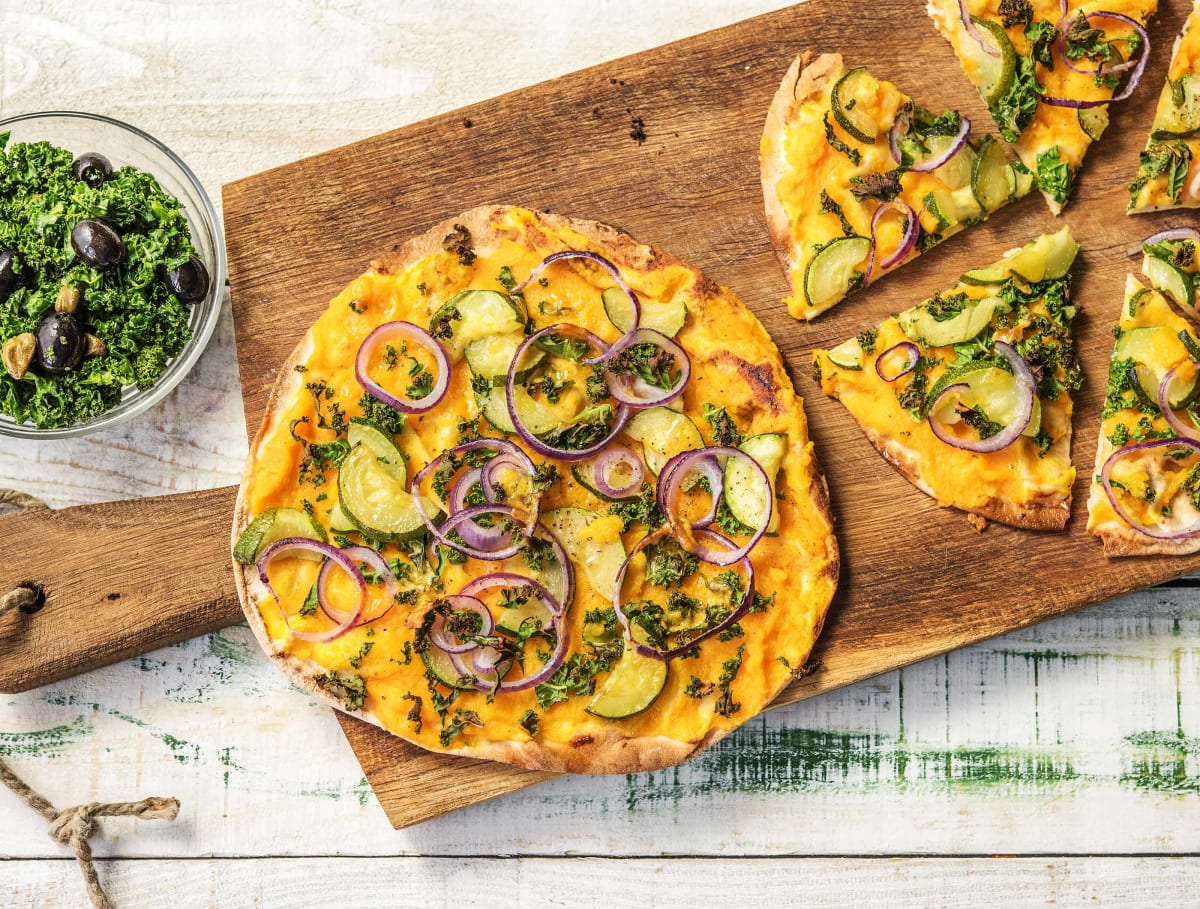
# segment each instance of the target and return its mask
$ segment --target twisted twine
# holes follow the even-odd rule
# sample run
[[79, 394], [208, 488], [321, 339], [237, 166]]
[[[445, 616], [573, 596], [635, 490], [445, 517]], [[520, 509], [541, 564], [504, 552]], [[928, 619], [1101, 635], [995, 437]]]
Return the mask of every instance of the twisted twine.
[[[0, 618], [13, 609], [18, 609], [28, 614], [36, 612], [44, 601], [44, 594], [35, 582], [24, 582], [17, 585], [10, 591], [0, 596]], [[0, 488], [0, 509], [5, 507], [17, 511], [45, 510], [48, 506], [38, 498], [14, 489]]]
[[88, 839], [97, 831], [96, 817], [134, 816], [143, 819], [157, 819], [174, 820], [178, 815], [179, 801], [173, 798], [147, 798], [137, 802], [115, 803], [90, 803], [74, 806], [60, 811], [16, 776], [4, 762], [0, 760], [0, 781], [49, 822], [49, 835], [57, 842], [73, 849], [83, 874], [88, 894], [95, 909], [113, 909], [113, 905], [101, 886]]
[[[97, 817], [133, 816], [143, 819], [157, 819], [174, 820], [178, 815], [179, 801], [173, 798], [150, 797], [136, 802], [112, 803], [88, 803], [71, 807], [60, 811], [16, 776], [4, 762], [0, 760], [0, 781], [34, 810], [41, 814], [49, 823], [48, 835], [58, 843], [72, 848], [82, 871], [89, 897], [95, 909], [113, 909], [113, 905], [100, 884], [89, 840], [97, 832]], [[15, 608], [31, 614], [39, 609], [44, 598], [43, 590], [34, 582], [23, 582], [0, 598], [0, 616]], [[0, 488], [0, 505], [20, 511], [43, 509], [47, 507], [41, 500], [16, 490]]]

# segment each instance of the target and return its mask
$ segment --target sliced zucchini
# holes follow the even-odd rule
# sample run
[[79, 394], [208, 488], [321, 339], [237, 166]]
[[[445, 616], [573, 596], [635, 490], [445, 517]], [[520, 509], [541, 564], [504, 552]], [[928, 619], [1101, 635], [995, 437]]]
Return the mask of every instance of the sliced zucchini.
[[[768, 504], [763, 499], [763, 490], [752, 469], [744, 461], [731, 457], [725, 463], [723, 485], [725, 502], [733, 516], [748, 527], [756, 528], [760, 525]], [[766, 474], [770, 485], [769, 495], [774, 496], [778, 472], [786, 451], [787, 437], [780, 433], [767, 433], [746, 438], [739, 447], [756, 461]], [[770, 534], [778, 531], [778, 509], [774, 509], [766, 530]]]
[[[276, 507], [268, 510], [257, 516], [243, 531], [233, 549], [233, 555], [237, 562], [246, 565], [253, 564], [269, 544], [281, 539], [297, 537], [327, 542], [327, 536], [323, 527], [311, 516], [301, 510], [289, 507]], [[320, 560], [321, 556], [315, 553], [297, 552], [298, 557]]]
[[1032, 285], [1045, 280], [1061, 278], [1067, 274], [1079, 250], [1079, 246], [1071, 237], [1067, 227], [1056, 233], [1041, 236], [1005, 258], [998, 264]]
[[1166, 260], [1146, 255], [1143, 260], [1142, 273], [1150, 282], [1154, 289], [1169, 297], [1180, 306], [1192, 308], [1194, 298], [1194, 278]]
[[1077, 111], [1077, 117], [1079, 125], [1085, 134], [1094, 142], [1100, 139], [1109, 122], [1109, 115], [1106, 107], [1083, 108]]
[[1151, 138], [1158, 140], [1166, 140], [1192, 137], [1200, 128], [1200, 74], [1185, 74], [1176, 80], [1169, 80], [1163, 91], [1170, 96], [1170, 103], [1163, 106], [1162, 116], [1156, 119]]
[[534, 621], [539, 623], [542, 628], [548, 627], [552, 617], [546, 606], [538, 599], [531, 597], [524, 604], [502, 610], [496, 622], [497, 629], [517, 637], [526, 622]]
[[806, 268], [804, 285], [807, 305], [824, 310], [841, 299], [863, 278], [861, 269], [865, 266], [872, 242], [866, 237], [855, 236], [835, 239], [824, 246], [810, 260]]
[[[1190, 358], [1188, 350], [1177, 334], [1167, 328], [1159, 326], [1137, 327], [1124, 332], [1116, 342], [1113, 356], [1115, 360], [1130, 359], [1141, 367], [1137, 372], [1143, 400], [1157, 408], [1158, 388], [1167, 372]], [[1184, 408], [1195, 398], [1198, 384], [1194, 377], [1190, 382], [1177, 380], [1175, 386], [1169, 390], [1169, 402], [1173, 408]]]
[[[531, 398], [522, 384], [514, 387], [514, 402], [524, 425], [536, 435], [551, 431], [559, 426], [560, 421], [555, 413], [542, 400]], [[476, 394], [476, 401], [486, 419], [497, 429], [508, 434], [514, 434], [516, 430], [508, 410], [505, 386], [501, 385], [492, 387], [486, 395]]]
[[880, 130], [878, 122], [861, 108], [861, 100], [875, 94], [878, 89], [878, 81], [863, 67], [857, 67], [844, 74], [833, 87], [831, 95], [831, 105], [834, 118], [842, 128], [854, 138], [866, 144], [874, 144]]
[[[957, 190], [971, 185], [973, 170], [977, 155], [974, 149], [968, 144], [964, 143], [960, 151], [944, 164], [932, 172], [951, 190]], [[936, 157], [942, 154], [958, 140], [956, 136], [933, 135], [924, 140], [930, 151], [930, 157]]]
[[989, 40], [998, 51], [998, 55], [991, 54], [976, 41], [969, 38], [959, 43], [959, 51], [966, 59], [964, 68], [968, 76], [977, 87], [985, 102], [991, 107], [1007, 94], [1011, 88], [1016, 75], [1017, 55], [1012, 43], [1003, 27], [997, 22], [972, 16], [972, 21], [985, 40]]
[[937, 321], [924, 305], [915, 307], [900, 314], [898, 320], [901, 328], [909, 338], [930, 347], [940, 347], [966, 342], [976, 337], [991, 322], [997, 311], [1006, 311], [1010, 308], [999, 296], [990, 296], [966, 304], [960, 313], [949, 319], [942, 321]]
[[971, 180], [972, 192], [976, 200], [985, 211], [992, 212], [1006, 203], [1016, 187], [1008, 182], [1013, 177], [1002, 147], [992, 135], [986, 135], [983, 140], [973, 165]]
[[[607, 495], [599, 490], [592, 475], [591, 461], [581, 464], [577, 463], [572, 465], [571, 470], [573, 476], [578, 483], [602, 501], [609, 502], [623, 501]], [[635, 492], [625, 498], [631, 498], [639, 493]]]
[[942, 225], [939, 230], [959, 225], [977, 218], [982, 214], [982, 210], [975, 198], [973, 190], [969, 185], [954, 191], [934, 190], [925, 197], [925, 207]]
[[[987, 367], [969, 372], [953, 380], [967, 386], [950, 404], [960, 404], [965, 407], [978, 407], [990, 420], [1005, 425], [1011, 423], [1018, 409], [1019, 399], [1017, 382], [1012, 373], [998, 367]], [[1041, 400], [1035, 396], [1032, 415], [1022, 434], [1031, 437], [1037, 434], [1041, 427]], [[953, 406], [946, 406], [946, 411], [937, 415], [940, 421], [952, 424], [957, 422], [960, 418]]]
[[358, 528], [346, 515], [339, 503], [333, 506], [329, 515], [330, 530], [335, 533], [345, 533], [358, 532]]
[[856, 338], [852, 338], [835, 347], [828, 352], [828, 358], [835, 365], [846, 370], [858, 371], [862, 370], [864, 353], [860, 343]]
[[572, 562], [581, 567], [593, 589], [607, 602], [613, 595], [617, 575], [626, 558], [626, 551], [620, 539], [601, 543], [590, 540], [582, 539], [581, 535], [592, 523], [601, 517], [598, 513], [578, 507], [565, 507], [543, 512], [538, 520], [559, 539]]
[[[508, 371], [518, 348], [525, 338], [524, 334], [511, 333], [486, 336], [470, 342], [465, 349], [465, 357], [473, 374], [485, 378], [495, 386], [504, 386]], [[524, 383], [536, 367], [547, 358], [546, 352], [533, 346], [526, 353], [523, 358], [522, 368], [515, 376], [517, 382]]]
[[1034, 184], [1034, 174], [1027, 168], [1014, 163], [1009, 165], [1012, 176], [1011, 181], [1013, 188], [1011, 197], [1013, 201], [1022, 198], [1030, 192]]
[[626, 426], [624, 432], [633, 440], [642, 443], [645, 464], [656, 476], [671, 457], [683, 452], [704, 447], [704, 440], [699, 430], [689, 417], [667, 407], [655, 407], [639, 411]]
[[960, 278], [960, 283], [977, 286], [996, 286], [1004, 284], [1010, 276], [1007, 269], [999, 265], [995, 265], [982, 268], [974, 269], [963, 274]]
[[388, 465], [381, 462], [372, 449], [365, 445], [357, 445], [346, 457], [339, 470], [338, 479], [339, 504], [343, 513], [360, 531], [369, 536], [387, 540], [402, 540], [423, 532], [424, 528], [417, 506], [405, 483], [398, 480]]
[[449, 352], [459, 357], [463, 355], [467, 346], [479, 339], [493, 335], [523, 333], [526, 325], [527, 314], [523, 303], [518, 299], [496, 291], [486, 290], [467, 290], [450, 299], [436, 312], [431, 322], [431, 330], [437, 337], [439, 325], [448, 325], [451, 337], [441, 339]]
[[607, 719], [622, 719], [642, 712], [652, 704], [664, 688], [668, 674], [668, 661], [643, 656], [632, 646], [626, 645], [621, 656], [584, 710], [590, 714]]
[[451, 662], [447, 654], [439, 648], [431, 644], [420, 655], [428, 671], [441, 683], [451, 688], [465, 690], [474, 687], [474, 680], [461, 675]]
[[[640, 326], [658, 331], [670, 337], [675, 336], [685, 323], [688, 313], [686, 305], [682, 300], [662, 302], [640, 298], [642, 312]], [[602, 294], [602, 303], [609, 319], [617, 329], [624, 333], [630, 330], [633, 320], [633, 312], [632, 305], [627, 295], [618, 287], [607, 288]]]
[[376, 458], [382, 467], [394, 477], [400, 484], [407, 483], [407, 466], [406, 459], [396, 444], [392, 435], [376, 425], [360, 418], [352, 418], [347, 434], [347, 441], [352, 448], [361, 445], [368, 449]]

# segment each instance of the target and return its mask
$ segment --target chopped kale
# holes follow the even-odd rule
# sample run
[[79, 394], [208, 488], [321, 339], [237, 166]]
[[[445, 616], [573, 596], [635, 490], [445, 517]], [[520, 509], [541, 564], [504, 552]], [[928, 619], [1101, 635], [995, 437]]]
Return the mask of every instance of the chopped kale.
[[1049, 69], [1054, 69], [1053, 47], [1059, 33], [1055, 25], [1047, 20], [1043, 20], [1026, 22], [1024, 33], [1030, 45], [1030, 56], [1033, 60]]
[[594, 404], [586, 407], [564, 425], [540, 436], [541, 440], [546, 444], [556, 449], [575, 451], [586, 449], [598, 443], [609, 435], [614, 410], [611, 404]]
[[646, 557], [646, 577], [648, 582], [660, 587], [667, 588], [680, 585], [686, 578], [695, 573], [698, 567], [698, 558], [684, 550], [673, 538], [665, 537], [660, 541], [648, 544], [644, 550]]
[[1073, 174], [1068, 164], [1061, 159], [1059, 148], [1057, 145], [1038, 154], [1037, 159], [1036, 181], [1039, 188], [1060, 204], [1065, 203], [1069, 195], [1073, 179]]
[[745, 645], [739, 645], [736, 655], [722, 663], [722, 672], [718, 679], [718, 686], [720, 691], [715, 708], [715, 712], [722, 716], [727, 717], [734, 715], [740, 710], [742, 704], [733, 701], [731, 687], [741, 668], [744, 656]]
[[471, 233], [465, 225], [454, 223], [452, 231], [442, 240], [442, 248], [446, 251], [457, 255], [459, 263], [465, 266], [471, 266], [477, 257], [473, 248]]
[[712, 428], [714, 443], [720, 446], [736, 447], [741, 444], [743, 437], [736, 425], [723, 406], [716, 406], [706, 402], [703, 405], [703, 416]]
[[634, 497], [609, 504], [608, 513], [620, 517], [623, 523], [623, 530], [627, 531], [636, 523], [641, 523], [649, 530], [658, 529], [665, 521], [665, 517], [659, 509], [656, 502], [655, 491], [649, 482], [644, 482], [638, 494]]
[[876, 347], [879, 330], [876, 328], [869, 328], [857, 335], [856, 338], [863, 352], [869, 354], [874, 352]]
[[826, 190], [822, 189], [820, 195], [820, 212], [833, 214], [838, 218], [845, 236], [850, 237], [857, 235], [855, 231], [846, 218], [842, 206], [835, 202], [828, 194]]
[[693, 674], [684, 690], [685, 695], [689, 697], [698, 699], [703, 698], [709, 695], [714, 691], [716, 687], [715, 683], [709, 682], [705, 682]]
[[1016, 75], [1011, 86], [1005, 95], [995, 100], [989, 108], [1004, 139], [1009, 142], [1015, 142], [1023, 131], [1032, 121], [1036, 113], [1040, 97], [1043, 91], [1036, 78], [1032, 59], [1021, 55], [1017, 55]]
[[562, 336], [555, 333], [550, 333], [534, 342], [535, 346], [551, 355], [570, 360], [577, 361], [588, 355], [591, 348], [589, 344], [583, 340]]
[[838, 138], [829, 119], [829, 114], [824, 115], [824, 125], [826, 138], [831, 148], [847, 157], [851, 163], [857, 166], [861, 163], [861, 153], [856, 149], [849, 146]]
[[[362, 413], [362, 420], [388, 433], [395, 435], [400, 433], [404, 428], [406, 420], [406, 415], [377, 399], [365, 392], [358, 401], [358, 406]], [[351, 422], [356, 422], [358, 418], [351, 418]]]
[[522, 715], [517, 723], [532, 737], [537, 737], [540, 725], [539, 715], [532, 709], [527, 709]]
[[859, 200], [874, 199], [884, 202], [889, 202], [895, 199], [901, 192], [900, 176], [902, 172], [899, 168], [883, 173], [874, 172], [852, 177], [850, 181], [850, 192]]
[[439, 735], [439, 742], [442, 747], [448, 747], [453, 740], [465, 729], [469, 726], [482, 727], [483, 722], [476, 711], [456, 708], [452, 719], [445, 724]]
[[1153, 142], [1140, 155], [1139, 161], [1140, 165], [1137, 177], [1129, 186], [1131, 204], [1135, 203], [1143, 187], [1149, 182], [1161, 176], [1166, 176], [1168, 196], [1174, 204], [1180, 204], [1185, 180], [1192, 157], [1191, 149], [1186, 142], [1167, 144]]
[[328, 693], [342, 701], [344, 708], [350, 711], [355, 711], [360, 709], [364, 706], [367, 695], [366, 683], [362, 676], [356, 674], [347, 676], [332, 672], [329, 672], [315, 679], [316, 684]]
[[422, 713], [423, 699], [419, 696], [409, 693], [405, 693], [400, 699], [412, 701], [412, 706], [406, 716], [407, 720], [414, 725], [414, 733], [420, 734], [423, 725], [422, 718]]
[[1018, 25], [1027, 26], [1031, 24], [1033, 19], [1033, 10], [1031, 0], [1001, 0], [998, 10], [1002, 23], [1006, 29]]

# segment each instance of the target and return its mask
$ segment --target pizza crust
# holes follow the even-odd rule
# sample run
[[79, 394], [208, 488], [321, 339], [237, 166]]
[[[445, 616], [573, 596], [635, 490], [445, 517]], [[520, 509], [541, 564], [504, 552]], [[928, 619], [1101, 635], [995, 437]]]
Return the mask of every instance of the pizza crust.
[[[1050, 531], [1063, 531], [1070, 516], [1070, 496], [1061, 494], [1040, 494], [1027, 503], [1018, 503], [1007, 497], [991, 497], [981, 505], [968, 508], [956, 503], [954, 507], [986, 519], [1022, 529]], [[917, 488], [936, 500], [937, 495], [921, 476], [919, 456], [895, 438], [861, 422], [860, 426], [870, 441], [883, 457]], [[1051, 451], [1060, 446], [1069, 449], [1069, 435], [1056, 442]]]
[[[803, 251], [791, 235], [790, 220], [781, 199], [780, 186], [787, 174], [786, 139], [795, 106], [827, 93], [843, 68], [843, 58], [837, 54], [822, 54], [814, 59], [812, 53], [806, 51], [795, 58], [784, 77], [769, 107], [760, 147], [760, 170], [768, 232], [773, 250], [791, 286], [798, 287], [803, 279], [803, 271], [800, 262]], [[819, 312], [805, 310], [805, 319], [814, 318]]]
[[[595, 774], [612, 774], [645, 772], [678, 764], [715, 743], [730, 730], [714, 727], [698, 740], [684, 740], [663, 736], [628, 737], [616, 725], [601, 735], [579, 736], [567, 743], [540, 741], [481, 741], [464, 748], [446, 749], [443, 753], [507, 763], [533, 770]], [[327, 672], [324, 667], [279, 650], [269, 634], [256, 603], [266, 603], [269, 596], [254, 567], [233, 561], [235, 582], [246, 619], [262, 649], [303, 690], [326, 705], [380, 727], [383, 723], [368, 709], [349, 710], [339, 698], [329, 693], [317, 680]], [[721, 289], [698, 270], [667, 253], [644, 245], [608, 225], [539, 212], [537, 218], [548, 226], [570, 228], [594, 244], [604, 246], [606, 256], [620, 267], [634, 270], [658, 268], [668, 264], [688, 269], [696, 278], [695, 292], [706, 296], [719, 294]], [[281, 369], [265, 408], [264, 419], [250, 449], [234, 509], [231, 548], [251, 519], [246, 503], [247, 491], [253, 487], [255, 456], [264, 440], [270, 436], [305, 380], [295, 367], [308, 359], [312, 350], [311, 330], [299, 343]], [[488, 238], [496, 238], [495, 226], [511, 208], [505, 206], [482, 206], [441, 223], [370, 264], [380, 274], [401, 271], [422, 258], [441, 251], [443, 239], [460, 223], [470, 231], [476, 251], [488, 249]], [[813, 645], [820, 635], [840, 573], [840, 560], [827, 484], [806, 433], [807, 471], [813, 506], [828, 528], [825, 540], [827, 563], [820, 577], [830, 580], [830, 595], [818, 609], [812, 633]], [[791, 681], [786, 676], [778, 687], [764, 696], [764, 709]], [[788, 381], [781, 362], [772, 364], [781, 381]], [[801, 670], [811, 655], [812, 645], [796, 668]], [[387, 732], [424, 747], [391, 728]], [[797, 395], [795, 407], [803, 406]]]

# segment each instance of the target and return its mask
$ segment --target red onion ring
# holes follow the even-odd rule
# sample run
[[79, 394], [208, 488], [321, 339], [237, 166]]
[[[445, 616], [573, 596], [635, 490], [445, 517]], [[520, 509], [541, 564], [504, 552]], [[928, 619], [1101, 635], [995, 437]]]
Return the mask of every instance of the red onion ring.
[[[355, 374], [359, 383], [371, 396], [395, 409], [408, 414], [422, 413], [432, 408], [442, 399], [448, 387], [451, 370], [448, 358], [440, 343], [426, 331], [413, 323], [402, 321], [385, 322], [370, 333], [360, 347], [355, 360]], [[392, 340], [413, 341], [428, 351], [436, 362], [437, 374], [433, 389], [425, 396], [415, 401], [407, 401], [396, 397], [385, 390], [368, 375], [371, 357], [380, 346]]]
[[513, 289], [512, 293], [520, 293], [551, 264], [558, 261], [575, 259], [588, 261], [601, 266], [613, 277], [617, 285], [627, 296], [632, 304], [633, 314], [631, 329], [636, 329], [640, 323], [641, 313], [641, 304], [639, 298], [622, 277], [618, 268], [606, 258], [596, 253], [588, 251], [566, 250], [549, 255], [536, 267], [527, 278]]
[[503, 489], [496, 475], [502, 468], [507, 468], [524, 473], [532, 479], [535, 472], [532, 462], [526, 457], [523, 461], [509, 455], [502, 454], [486, 462], [481, 469], [480, 483], [486, 500], [493, 503], [501, 500], [497, 494], [497, 488]]
[[[465, 653], [478, 647], [477, 642], [463, 640], [445, 629], [445, 616], [440, 612], [436, 612], [429, 633], [429, 640], [443, 650], [451, 654]], [[480, 616], [481, 624], [480, 636], [490, 636], [495, 629], [493, 616], [485, 604], [475, 597], [461, 594], [444, 597], [446, 602], [454, 610], [472, 612]]]
[[985, 39], [975, 26], [966, 5], [966, 0], [959, 0], [959, 4], [960, 14], [965, 31], [976, 41], [978, 42], [985, 52], [992, 56], [1000, 57], [1001, 53], [999, 49]]
[[[720, 633], [743, 617], [753, 601], [755, 584], [753, 566], [745, 554], [730, 562], [717, 562], [712, 564], [727, 565], [738, 564], [745, 572], [745, 589], [742, 601], [727, 618], [677, 647], [663, 651], [637, 641], [632, 637], [630, 621], [622, 607], [622, 592], [627, 571], [635, 556], [651, 543], [666, 535], [666, 528], [661, 528], [637, 542], [623, 563], [616, 577], [613, 595], [613, 605], [627, 641], [632, 644], [636, 651], [644, 656], [664, 661], [668, 661], [687, 652], [709, 638]], [[729, 551], [734, 551], [735, 543], [717, 532], [702, 529], [696, 532], [708, 540], [727, 546]]]
[[566, 603], [557, 599], [538, 581], [523, 575], [510, 572], [494, 572], [475, 579], [463, 587], [459, 594], [477, 599], [479, 594], [497, 587], [530, 587], [554, 617], [563, 615]]
[[[1169, 387], [1177, 372], [1184, 364], [1179, 364], [1168, 371], [1164, 376], [1158, 387], [1157, 394], [1157, 403], [1162, 415], [1171, 428], [1180, 437], [1196, 442], [1200, 442], [1200, 431], [1184, 422], [1170, 405], [1168, 396]], [[1200, 381], [1199, 376], [1196, 381]]]
[[[281, 614], [290, 634], [297, 639], [320, 643], [328, 642], [339, 638], [352, 628], [359, 619], [366, 600], [366, 582], [358, 568], [347, 554], [333, 545], [302, 537], [290, 537], [274, 541], [264, 550], [257, 563], [259, 578], [279, 606]], [[297, 550], [316, 553], [333, 562], [350, 576], [360, 591], [359, 605], [354, 611], [343, 614], [344, 618], [336, 627], [324, 632], [303, 632], [294, 629], [281, 601], [269, 582], [267, 570], [272, 561], [281, 555], [288, 554]], [[327, 604], [321, 602], [321, 588], [318, 586], [318, 603], [328, 615]]]
[[[524, 538], [519, 530], [510, 530], [510, 541], [508, 545], [491, 549], [485, 547], [497, 541], [489, 532], [492, 528], [482, 528], [474, 522], [477, 518], [497, 515], [508, 518], [519, 524], [516, 509], [506, 504], [486, 504], [467, 508], [449, 516], [435, 532], [441, 542], [470, 557], [488, 561], [499, 561], [517, 554], [524, 544]], [[455, 543], [448, 535], [455, 531], [463, 539], [463, 544]], [[503, 542], [504, 531], [500, 531], [498, 542]], [[520, 540], [513, 540], [520, 535]]]
[[[578, 327], [564, 323], [548, 327], [526, 337], [515, 353], [506, 377], [506, 402], [510, 417], [520, 438], [536, 452], [543, 457], [569, 462], [583, 460], [602, 449], [621, 432], [631, 413], [631, 409], [623, 403], [617, 408], [609, 434], [598, 442], [587, 448], [575, 451], [554, 448], [538, 439], [522, 422], [515, 406], [515, 377], [524, 356], [532, 344], [549, 333], [583, 334], [593, 346], [605, 352], [611, 350], [594, 334]], [[633, 336], [631, 331], [625, 338]], [[580, 362], [592, 362], [586, 359]]]
[[1185, 227], [1178, 227], [1159, 231], [1142, 241], [1143, 246], [1148, 245], [1153, 245], [1159, 242], [1166, 242], [1187, 240], [1200, 243], [1200, 229]]
[[[420, 490], [426, 479], [433, 474], [447, 457], [457, 458], [470, 451], [489, 448], [499, 453], [496, 457], [508, 457], [531, 475], [536, 471], [532, 462], [524, 451], [510, 441], [488, 437], [463, 443], [437, 456], [414, 476], [409, 490], [423, 523], [437, 541], [474, 558], [496, 560], [509, 557], [519, 550], [520, 545], [496, 551], [486, 547], [494, 538], [487, 528], [483, 528], [473, 522], [473, 518], [488, 514], [503, 514], [509, 517], [516, 516], [516, 509], [509, 505], [497, 503], [456, 510], [448, 503], [449, 516], [440, 527], [435, 525], [425, 506]], [[534, 499], [525, 532], [529, 533], [536, 524], [540, 500]], [[451, 541], [448, 537], [450, 530], [462, 527], [458, 530], [466, 546]], [[459, 487], [456, 482], [449, 497], [453, 500]], [[475, 544], [466, 541], [469, 536], [475, 539]], [[469, 513], [469, 519], [461, 519], [461, 515]], [[469, 486], [462, 489], [464, 496]], [[463, 526], [467, 520], [472, 522]]]
[[656, 494], [656, 501], [660, 510], [665, 515], [674, 511], [683, 487], [694, 474], [698, 472], [707, 480], [711, 491], [711, 502], [708, 514], [691, 523], [693, 528], [708, 527], [716, 518], [720, 498], [723, 492], [723, 473], [715, 455], [687, 459], [677, 456], [669, 460], [660, 473], [658, 488], [662, 495]]
[[882, 271], [890, 268], [907, 257], [915, 247], [919, 231], [919, 222], [912, 208], [902, 200], [897, 199], [887, 203], [880, 204], [873, 214], [870, 227], [871, 245], [866, 271], [865, 283], [870, 284], [877, 277], [873, 274], [877, 246], [876, 235], [877, 226], [883, 215], [889, 209], [893, 209], [901, 213], [906, 220], [904, 233], [896, 249], [880, 261], [879, 266]]
[[616, 381], [610, 383], [610, 394], [617, 401], [632, 408], [646, 408], [668, 404], [682, 394], [691, 376], [691, 361], [685, 350], [674, 340], [653, 329], [639, 328], [629, 332], [600, 357], [591, 362], [598, 364], [609, 363], [617, 355], [635, 345], [647, 343], [667, 352], [674, 358], [680, 373], [675, 385], [669, 389], [663, 389], [650, 385], [638, 377], [624, 374], [616, 375]]
[[899, 145], [900, 138], [907, 133], [910, 127], [910, 121], [913, 105], [911, 101], [906, 103], [898, 110], [888, 134], [890, 151], [897, 165], [903, 166], [903, 158]]
[[[919, 348], [912, 342], [905, 341], [896, 344], [881, 353], [875, 361], [875, 371], [881, 380], [891, 383], [912, 372], [915, 368], [920, 356]], [[884, 359], [897, 352], [903, 352], [905, 356], [905, 363], [899, 371], [893, 373], [889, 371], [885, 373]]]
[[448, 504], [450, 514], [456, 513], [466, 507], [466, 498], [473, 486], [481, 481], [484, 467], [475, 467], [467, 471], [455, 480], [450, 490], [450, 496]]
[[1006, 342], [996, 341], [994, 347], [1011, 366], [1021, 397], [1019, 408], [1012, 421], [997, 434], [987, 439], [972, 440], [957, 437], [939, 422], [935, 415], [943, 398], [950, 393], [966, 387], [963, 383], [955, 383], [944, 388], [930, 404], [928, 410], [928, 421], [935, 436], [951, 446], [965, 450], [980, 453], [989, 453], [1004, 449], [1017, 440], [1028, 426], [1033, 413], [1033, 404], [1036, 394], [1036, 382], [1028, 365], [1014, 348]]
[[914, 163], [910, 169], [914, 172], [931, 172], [946, 164], [961, 152], [967, 141], [971, 128], [971, 121], [965, 116], [961, 116], [959, 130], [950, 146], [940, 154], [929, 157]]
[[1123, 14], [1106, 11], [1097, 11], [1087, 14], [1092, 18], [1105, 18], [1117, 20], [1128, 25], [1138, 33], [1142, 41], [1141, 53], [1129, 78], [1121, 92], [1107, 99], [1079, 100], [1042, 95], [1039, 100], [1049, 105], [1074, 109], [1087, 109], [1104, 106], [1110, 103], [1122, 101], [1129, 97], [1140, 82], [1149, 59], [1150, 45], [1149, 36], [1145, 28], [1135, 20]]
[[[610, 498], [624, 498], [634, 494], [639, 490], [644, 479], [644, 468], [642, 462], [632, 450], [622, 444], [609, 448], [600, 454], [592, 464], [593, 481], [600, 492]], [[624, 485], [618, 486], [611, 481], [612, 471], [622, 466], [630, 470], [630, 478]]]
[[[384, 579], [388, 606], [382, 612], [369, 618], [361, 613], [355, 627], [370, 624], [386, 615], [395, 604], [399, 590], [398, 581], [384, 557], [375, 549], [365, 546], [346, 546], [340, 551], [357, 562], [366, 563]], [[336, 563], [327, 560], [322, 564], [318, 578], [318, 601], [322, 610], [333, 622], [340, 623], [344, 621], [347, 614], [329, 604], [323, 592], [332, 568]]]
[[[686, 551], [707, 562], [719, 565], [730, 565], [746, 557], [763, 535], [770, 523], [774, 508], [774, 489], [764, 470], [753, 457], [740, 449], [728, 446], [713, 446], [684, 452], [671, 458], [662, 470], [656, 496], [657, 502], [667, 519], [668, 525], [677, 542]], [[693, 463], [704, 460], [730, 457], [742, 459], [751, 465], [766, 492], [765, 499], [767, 506], [759, 526], [754, 528], [747, 542], [726, 552], [716, 551], [700, 544], [694, 537], [692, 531], [697, 529], [697, 524], [685, 524], [670, 505], [677, 503], [683, 482], [689, 474]], [[714, 503], [723, 493], [723, 476], [714, 482], [710, 479]]]
[[1113, 451], [1103, 465], [1100, 476], [1102, 486], [1113, 509], [1119, 517], [1135, 531], [1153, 539], [1175, 541], [1192, 538], [1200, 534], [1200, 518], [1179, 530], [1164, 530], [1137, 522], [1119, 501], [1112, 485], [1111, 473], [1115, 464], [1130, 454], [1155, 449], [1187, 448], [1200, 455], [1200, 444], [1192, 439], [1174, 438], [1149, 440], [1124, 446]]

